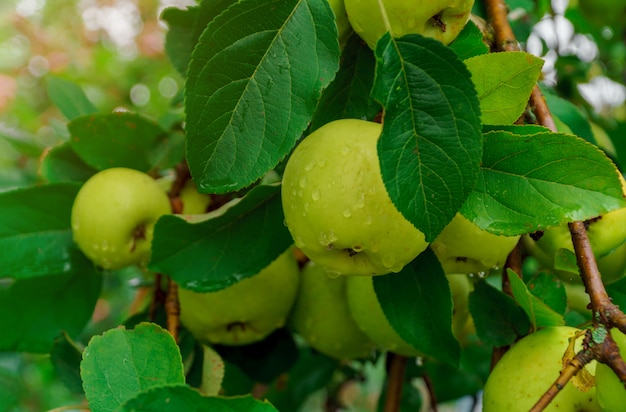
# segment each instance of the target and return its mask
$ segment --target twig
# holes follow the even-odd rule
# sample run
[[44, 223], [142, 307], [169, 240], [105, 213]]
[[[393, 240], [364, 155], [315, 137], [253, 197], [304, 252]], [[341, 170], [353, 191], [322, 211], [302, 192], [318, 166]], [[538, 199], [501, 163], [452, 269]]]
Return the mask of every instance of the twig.
[[386, 412], [398, 412], [400, 409], [400, 403], [402, 394], [407, 357], [406, 357], [388, 352], [387, 356], [390, 364], [388, 375], [386, 396], [383, 411]]
[[599, 272], [595, 258], [588, 239], [586, 229], [583, 222], [573, 222], [568, 224], [572, 238], [578, 266], [580, 268], [582, 281], [591, 299], [591, 307], [593, 314], [593, 324], [595, 328], [600, 324], [604, 324], [608, 330], [612, 327], [616, 327], [626, 334], [626, 315], [622, 312], [618, 306], [614, 304], [606, 291]]
[[505, 264], [502, 271], [502, 291], [513, 298], [510, 281], [508, 273], [508, 269], [510, 269], [514, 272], [521, 278], [522, 262], [522, 257], [521, 244], [522, 243], [518, 242], [515, 247], [508, 256]]
[[163, 275], [159, 273], [156, 273], [154, 279], [154, 291], [151, 303], [149, 308], [148, 319], [153, 322], [156, 318], [156, 312], [158, 307], [164, 303], [166, 299], [166, 295], [161, 287], [162, 279]]
[[429, 397], [429, 401], [430, 411], [432, 412], [436, 412], [438, 411], [437, 400], [432, 380], [428, 374], [426, 373], [425, 372], [422, 378], [424, 381]]
[[168, 278], [168, 285], [167, 296], [165, 301], [165, 305], [167, 324], [167, 328], [170, 333], [173, 337], [176, 342], [178, 342], [178, 332], [180, 324], [180, 307], [178, 297], [178, 285], [170, 278]]

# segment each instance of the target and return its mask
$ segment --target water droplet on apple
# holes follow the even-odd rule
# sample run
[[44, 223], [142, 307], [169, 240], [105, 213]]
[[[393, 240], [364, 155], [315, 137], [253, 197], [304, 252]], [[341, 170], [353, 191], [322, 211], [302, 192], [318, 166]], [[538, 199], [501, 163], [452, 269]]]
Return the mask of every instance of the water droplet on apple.
[[302, 188], [304, 188], [306, 186], [306, 182], [307, 180], [306, 176], [304, 176], [300, 178], [299, 182], [299, 186]]
[[316, 189], [312, 192], [311, 197], [313, 201], [318, 201], [320, 198], [321, 194], [319, 189]]
[[319, 160], [318, 164], [320, 167], [324, 167], [325, 166], [327, 162], [326, 159], [323, 159]]
[[346, 218], [350, 218], [352, 216], [352, 212], [350, 208], [345, 208], [343, 212], [343, 216]]
[[372, 217], [368, 215], [365, 220], [364, 223], [366, 225], [371, 225], [373, 221]]
[[302, 239], [302, 237], [298, 236], [293, 240], [295, 241], [295, 245], [299, 248], [303, 248], [305, 245]]
[[344, 146], [340, 151], [340, 152], [343, 156], [347, 156], [350, 152], [350, 148], [348, 146]]
[[101, 245], [101, 250], [104, 251], [108, 251], [109, 249], [109, 245], [107, 241], [105, 240], [104, 240]]
[[341, 275], [341, 273], [336, 271], [331, 270], [327, 270], [326, 272], [328, 277], [332, 279], [336, 279], [340, 277]]
[[358, 198], [356, 204], [355, 202], [355, 207], [360, 208], [364, 208], [365, 204], [365, 192], [361, 192]]
[[304, 166], [304, 170], [306, 171], [310, 171], [315, 167], [316, 163], [317, 162], [313, 161]]
[[395, 256], [391, 255], [384, 255], [382, 258], [382, 263], [385, 268], [390, 269], [394, 266], [395, 262]]

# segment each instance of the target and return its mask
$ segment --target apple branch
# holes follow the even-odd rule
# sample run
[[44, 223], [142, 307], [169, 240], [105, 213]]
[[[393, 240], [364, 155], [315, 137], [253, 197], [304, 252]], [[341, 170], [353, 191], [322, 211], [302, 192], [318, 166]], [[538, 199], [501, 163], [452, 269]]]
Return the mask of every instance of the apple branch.
[[400, 409], [400, 402], [402, 394], [407, 357], [406, 357], [388, 352], [387, 357], [390, 366], [389, 367], [385, 401], [383, 411], [386, 412], [398, 412]]

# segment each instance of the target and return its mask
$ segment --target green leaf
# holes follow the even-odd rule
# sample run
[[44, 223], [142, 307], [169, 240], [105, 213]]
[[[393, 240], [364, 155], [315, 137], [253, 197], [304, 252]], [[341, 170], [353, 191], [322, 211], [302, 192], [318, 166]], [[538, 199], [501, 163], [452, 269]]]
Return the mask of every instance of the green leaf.
[[594, 144], [597, 144], [590, 123], [580, 109], [572, 103], [562, 98], [557, 96], [546, 87], [542, 87], [541, 89], [550, 110], [556, 116], [571, 129], [574, 134]]
[[390, 196], [398, 210], [426, 236], [426, 240], [432, 241], [454, 216], [474, 186], [479, 169], [482, 148], [478, 101], [469, 73], [456, 54], [435, 40], [412, 34], [399, 39], [392, 39], [387, 33], [377, 44], [375, 53], [377, 58], [375, 82], [372, 94], [385, 108], [383, 129], [378, 145], [382, 176]]
[[186, 88], [187, 135], [187, 157], [192, 175], [201, 191], [218, 193], [234, 191], [247, 186], [263, 175], [287, 155], [308, 124], [316, 107], [322, 91], [334, 77], [339, 65], [339, 48], [337, 30], [332, 10], [327, 2], [316, 0], [247, 0], [236, 3], [218, 16], [208, 25], [194, 51], [189, 67]]
[[611, 298], [613, 303], [617, 305], [621, 308], [626, 308], [626, 277], [625, 277], [617, 281], [606, 285], [607, 292]]
[[501, 235], [516, 235], [533, 232], [570, 221], [582, 221], [602, 214], [625, 205], [617, 169], [601, 150], [589, 143], [574, 136], [548, 132], [531, 135], [520, 135], [502, 131], [484, 134], [484, 152], [480, 178], [477, 185], [461, 210], [464, 215], [484, 230]]
[[512, 271], [508, 268], [508, 273], [512, 292], [516, 301], [524, 310], [534, 328], [538, 328], [550, 326], [561, 326], [565, 324], [564, 318], [535, 296], [530, 293], [522, 280]]
[[176, 343], [168, 332], [155, 324], [143, 323], [130, 330], [119, 328], [109, 330], [102, 335], [93, 337], [84, 352], [81, 364], [81, 375], [86, 397], [93, 412], [113, 411], [130, 399], [147, 389], [159, 386], [185, 383], [182, 360]]
[[524, 311], [512, 298], [488, 284], [484, 279], [475, 284], [474, 291], [470, 292], [469, 303], [470, 312], [474, 322], [477, 334], [481, 341], [488, 345], [499, 347], [511, 344], [519, 337], [523, 336], [529, 332], [531, 325], [528, 317]]
[[0, 139], [4, 140], [10, 144], [16, 151], [24, 155], [35, 158], [41, 155], [45, 147], [37, 136], [31, 134], [25, 131], [13, 129], [8, 127], [3, 124], [0, 124]]
[[0, 256], [0, 279], [7, 278], [17, 280], [53, 274], [69, 273], [77, 271], [75, 264], [82, 266], [82, 255], [73, 243], [70, 224], [70, 214], [74, 199], [80, 187], [79, 184], [64, 183], [36, 186], [0, 193], [0, 248], [3, 252]]
[[268, 384], [290, 369], [296, 363], [298, 356], [298, 350], [291, 333], [285, 328], [279, 328], [273, 332], [267, 337], [261, 341], [247, 345], [239, 346], [215, 345], [213, 347], [224, 360], [239, 367], [244, 373], [254, 381]]
[[88, 115], [76, 118], [67, 125], [71, 135], [70, 143], [72, 148], [85, 163], [99, 170], [115, 167], [126, 167], [149, 172], [160, 160], [163, 155], [160, 149], [163, 140], [167, 137], [162, 129], [154, 122], [136, 114], [125, 112], [114, 112], [116, 113]]
[[454, 365], [458, 365], [460, 353], [460, 347], [451, 330], [452, 314], [452, 297], [448, 281], [435, 254], [428, 248], [412, 262], [403, 268], [399, 273], [373, 277], [374, 286], [378, 299], [389, 322], [399, 335], [419, 351], [438, 360]]
[[118, 411], [123, 412], [216, 412], [278, 412], [270, 403], [257, 400], [251, 396], [233, 397], [204, 397], [196, 390], [188, 386], [178, 385], [170, 385], [146, 390], [133, 399], [127, 401]]
[[448, 47], [454, 51], [461, 60], [465, 60], [469, 58], [488, 53], [489, 49], [487, 45], [483, 40], [483, 35], [480, 29], [470, 20], [452, 43]]
[[542, 271], [531, 278], [526, 284], [529, 291], [531, 293], [547, 305], [558, 314], [563, 315], [565, 314], [567, 307], [567, 296], [564, 284], [555, 274], [543, 271]]
[[543, 64], [543, 60], [524, 52], [503, 52], [485, 54], [465, 60], [466, 65], [471, 74], [479, 96], [481, 111], [481, 119], [484, 124], [512, 124], [521, 116], [525, 109], [532, 91], [540, 75]]
[[78, 117], [95, 113], [99, 111], [87, 97], [81, 88], [74, 82], [50, 75], [47, 79], [47, 93], [52, 102], [56, 105], [68, 120], [72, 120]]
[[54, 368], [55, 373], [58, 378], [71, 392], [79, 394], [84, 393], [82, 386], [82, 381], [80, 375], [80, 365], [82, 358], [82, 350], [78, 348], [66, 332], [62, 332], [55, 340], [50, 355], [50, 360]]
[[286, 379], [277, 378], [266, 394], [267, 399], [280, 411], [294, 411], [301, 410], [301, 406], [311, 394], [326, 387], [340, 363], [336, 360], [311, 349], [310, 347], [305, 346], [300, 348], [296, 363], [287, 372]]
[[366, 119], [371, 120], [381, 111], [381, 107], [370, 96], [370, 92], [374, 79], [375, 58], [370, 48], [362, 41], [358, 35], [353, 34], [348, 40], [341, 57], [341, 66], [335, 78], [324, 91], [317, 109], [313, 116], [309, 130], [311, 132], [331, 121], [344, 118]]
[[[192, 54], [193, 48], [197, 41], [197, 37], [194, 39], [194, 28], [198, 18], [199, 10], [198, 6], [192, 6], [184, 10], [174, 7], [169, 7], [163, 10], [160, 18], [166, 22], [168, 27], [165, 40], [165, 51], [175, 69], [183, 76], [186, 74], [188, 64]], [[202, 2], [207, 4], [213, 2]]]
[[79, 254], [72, 263], [72, 270], [61, 274], [53, 274], [16, 281], [7, 286], [0, 279], [0, 312], [11, 316], [0, 316], [0, 351], [15, 351], [39, 353], [48, 353], [51, 349], [54, 340], [62, 330], [71, 336], [75, 336], [80, 332], [90, 319], [101, 290], [102, 278], [95, 270], [93, 264]]
[[203, 394], [207, 396], [216, 396], [219, 392], [224, 378], [225, 370], [224, 362], [218, 353], [212, 348], [210, 346], [202, 345], [203, 354], [202, 377], [200, 389]]
[[156, 223], [152, 245], [152, 259], [149, 266], [152, 270], [168, 274], [182, 287], [199, 292], [214, 291], [225, 288], [257, 273], [287, 249], [294, 242], [284, 224], [279, 184], [256, 186], [242, 198], [236, 200], [209, 214], [192, 217], [178, 216], [164, 216]]
[[177, 71], [182, 75], [186, 75], [188, 65], [194, 48], [204, 28], [218, 15], [230, 6], [236, 2], [236, 0], [214, 0], [210, 1], [204, 1], [198, 6], [193, 6], [183, 10], [174, 7], [166, 8], [160, 17], [167, 22], [169, 29], [166, 35], [165, 46], [166, 53], [172, 62]]
[[60, 182], [67, 181], [84, 182], [91, 176], [97, 172], [97, 170], [86, 164], [74, 151], [68, 141], [54, 147], [47, 151], [41, 162], [39, 170], [42, 176], [49, 182]]

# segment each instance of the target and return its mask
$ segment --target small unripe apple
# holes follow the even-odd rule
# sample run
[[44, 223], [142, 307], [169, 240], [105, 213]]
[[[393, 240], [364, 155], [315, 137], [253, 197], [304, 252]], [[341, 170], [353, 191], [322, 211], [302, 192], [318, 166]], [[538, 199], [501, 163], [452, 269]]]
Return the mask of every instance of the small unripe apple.
[[343, 119], [328, 123], [307, 136], [296, 148], [289, 159], [284, 171], [282, 187], [282, 201], [285, 220], [297, 247], [313, 261], [338, 274], [355, 275], [378, 275], [399, 271], [427, 247], [424, 235], [402, 216], [390, 199], [381, 176], [376, 143], [383, 127], [377, 123], [354, 119]]
[[[353, 276], [348, 278], [347, 289], [348, 306], [352, 315], [360, 329], [382, 350], [391, 352], [410, 357], [423, 356], [420, 352], [398, 335], [387, 319], [377, 297], [374, 287], [372, 277]], [[470, 282], [466, 275], [447, 275], [452, 294], [453, 306], [452, 329], [455, 336], [463, 331], [469, 317], [469, 310], [468, 303], [471, 286]]]
[[178, 292], [181, 312], [180, 317], [181, 322], [200, 342], [228, 345], [245, 345], [262, 340], [276, 329], [284, 326], [297, 294], [299, 279], [299, 268], [293, 252], [289, 249], [257, 274], [219, 291], [204, 293], [200, 293], [179, 287]]
[[337, 276], [331, 277], [324, 268], [312, 262], [308, 262], [301, 272], [300, 286], [297, 298], [291, 313], [289, 323], [293, 329], [301, 335], [309, 344], [313, 348], [333, 358], [349, 360], [349, 359], [366, 358], [372, 354], [375, 348], [373, 342], [361, 331], [350, 313], [347, 303], [346, 284], [348, 277], [344, 276]]
[[170, 200], [153, 178], [143, 172], [126, 168], [110, 168], [97, 173], [85, 182], [76, 197], [71, 214], [72, 231], [74, 240], [85, 255], [97, 265], [105, 269], [118, 269], [135, 264], [146, 265], [150, 258], [154, 225], [160, 216], [171, 212]]
[[[587, 222], [587, 234], [592, 248], [605, 282], [610, 283], [624, 276], [624, 265], [626, 266], [622, 253], [615, 254], [626, 242], [626, 208], [614, 210]], [[523, 235], [522, 240], [523, 244], [527, 251], [532, 255], [546, 268], [554, 270], [555, 254], [561, 249], [574, 250], [570, 231], [567, 224], [547, 228], [538, 236]], [[555, 270], [556, 274], [564, 280], [580, 282], [579, 276], [575, 273]]]
[[462, 215], [458, 213], [431, 244], [431, 248], [437, 256], [446, 274], [485, 274], [504, 265], [509, 254], [514, 248], [519, 240], [520, 236], [501, 236], [493, 234], [481, 229]]
[[[626, 390], [624, 385], [610, 367], [604, 364], [599, 363], [596, 368], [596, 387], [598, 400], [603, 412], [620, 412], [624, 410], [626, 406]], [[626, 335], [617, 329], [611, 329], [611, 335], [619, 347], [620, 355], [624, 358], [626, 354]]]
[[[420, 1], [398, 0], [345, 0], [345, 6], [349, 20], [355, 32], [373, 49], [380, 38], [388, 31], [396, 38], [409, 34], [419, 34], [436, 39], [447, 45], [455, 39], [467, 23], [475, 0], [450, 0]], [[384, 15], [380, 8], [384, 8]]]
[[[568, 326], [547, 327], [526, 336], [512, 346], [504, 355], [496, 365], [489, 376], [484, 389], [483, 404], [483, 412], [504, 412], [529, 411], [558, 377], [563, 365], [563, 357], [569, 345], [569, 338], [575, 336], [579, 330]], [[569, 411], [573, 412], [580, 411], [592, 412], [601, 410], [596, 399], [596, 387], [585, 387], [586, 391], [577, 388], [571, 380], [560, 391], [544, 411]], [[597, 363], [594, 361], [585, 367], [586, 371], [593, 375]], [[574, 349], [576, 351], [581, 349], [583, 336], [579, 336]]]
[[[182, 205], [181, 214], [202, 214], [206, 213], [208, 208], [212, 201], [211, 195], [199, 193], [193, 180], [187, 180], [181, 189], [179, 195]], [[175, 175], [166, 175], [156, 180], [159, 185], [164, 192], [169, 192], [175, 180]]]

